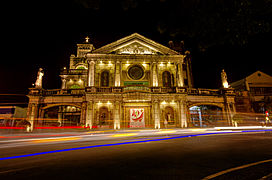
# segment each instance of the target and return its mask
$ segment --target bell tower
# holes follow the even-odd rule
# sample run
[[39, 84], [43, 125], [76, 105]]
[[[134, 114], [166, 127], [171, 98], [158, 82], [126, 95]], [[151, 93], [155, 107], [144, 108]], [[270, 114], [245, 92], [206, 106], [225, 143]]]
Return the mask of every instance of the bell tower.
[[85, 38], [85, 42], [81, 44], [77, 44], [77, 57], [84, 57], [87, 53], [91, 52], [94, 48], [93, 44], [90, 43], [90, 39], [88, 36]]

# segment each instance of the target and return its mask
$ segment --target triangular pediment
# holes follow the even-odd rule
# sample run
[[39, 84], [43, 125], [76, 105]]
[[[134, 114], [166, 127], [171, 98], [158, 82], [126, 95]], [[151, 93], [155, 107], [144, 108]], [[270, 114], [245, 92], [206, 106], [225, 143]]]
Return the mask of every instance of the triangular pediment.
[[173, 55], [178, 55], [179, 53], [167, 47], [160, 44], [141, 35], [137, 33], [135, 33], [114, 42], [97, 49], [92, 52], [92, 53], [103, 54], [145, 54], [150, 55], [154, 54]]
[[250, 83], [267, 83], [272, 84], [272, 77], [269, 75], [260, 71], [256, 71], [256, 72], [252, 74], [247, 77], [246, 78], [249, 84]]

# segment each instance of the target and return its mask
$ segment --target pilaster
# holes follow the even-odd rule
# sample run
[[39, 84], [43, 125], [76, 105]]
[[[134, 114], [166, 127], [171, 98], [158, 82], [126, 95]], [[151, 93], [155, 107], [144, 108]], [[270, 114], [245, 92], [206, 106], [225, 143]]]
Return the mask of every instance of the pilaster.
[[95, 62], [94, 60], [90, 60], [89, 62], [88, 73], [88, 86], [91, 87], [95, 86]]
[[177, 76], [178, 74], [177, 79], [178, 84], [177, 82], [178, 87], [184, 87], [184, 83], [183, 70], [181, 63], [179, 63], [181, 62], [177, 63], [176, 67], [177, 66], [176, 70], [177, 68]]
[[180, 124], [181, 128], [186, 128], [188, 126], [187, 121], [187, 108], [185, 103], [182, 99], [179, 103], [180, 115], [179, 113], [180, 120]]
[[114, 129], [120, 129], [120, 124], [121, 110], [121, 103], [119, 101], [115, 101], [114, 108], [115, 106], [114, 111]]
[[152, 83], [153, 87], [158, 87], [158, 66], [157, 62], [153, 62], [152, 65]]
[[86, 116], [85, 127], [90, 127], [88, 128], [92, 129], [94, 118], [94, 103], [93, 101], [89, 101], [88, 103], [87, 101]]
[[121, 65], [120, 61], [116, 61], [115, 64], [115, 85], [116, 87], [120, 87], [121, 81]]
[[155, 125], [155, 129], [160, 129], [160, 110], [159, 101], [157, 100], [155, 100], [153, 104], [154, 104], [154, 111]]

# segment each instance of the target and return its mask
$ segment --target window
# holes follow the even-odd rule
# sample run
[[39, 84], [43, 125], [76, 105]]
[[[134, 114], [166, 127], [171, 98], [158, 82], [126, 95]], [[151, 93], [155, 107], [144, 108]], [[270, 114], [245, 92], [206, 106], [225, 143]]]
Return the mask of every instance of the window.
[[171, 87], [172, 85], [171, 75], [170, 72], [166, 71], [164, 71], [162, 75], [163, 85], [165, 87]]
[[141, 79], [144, 75], [144, 71], [142, 67], [138, 65], [133, 65], [135, 66], [130, 67], [128, 71], [128, 74], [130, 78], [134, 80], [137, 80]]
[[109, 71], [103, 71], [101, 74], [101, 80], [100, 78], [101, 84], [100, 82], [101, 87], [108, 87], [109, 85]]

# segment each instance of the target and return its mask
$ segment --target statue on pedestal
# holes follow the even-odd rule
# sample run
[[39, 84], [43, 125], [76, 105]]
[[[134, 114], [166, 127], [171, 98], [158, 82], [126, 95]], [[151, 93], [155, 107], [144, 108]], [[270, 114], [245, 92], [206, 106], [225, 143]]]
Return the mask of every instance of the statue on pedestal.
[[42, 78], [44, 74], [43, 69], [41, 68], [39, 68], [39, 70], [37, 74], [37, 78], [35, 84], [35, 88], [42, 88]]
[[221, 73], [222, 86], [225, 88], [229, 88], [230, 87], [227, 81], [227, 75], [225, 71], [224, 72], [224, 68]]

